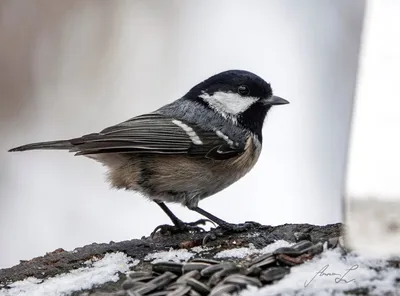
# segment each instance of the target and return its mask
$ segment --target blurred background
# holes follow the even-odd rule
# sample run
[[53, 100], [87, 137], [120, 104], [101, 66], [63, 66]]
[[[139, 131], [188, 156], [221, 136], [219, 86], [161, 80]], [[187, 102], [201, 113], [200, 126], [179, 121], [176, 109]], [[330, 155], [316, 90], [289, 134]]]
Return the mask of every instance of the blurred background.
[[[289, 100], [291, 104], [271, 110], [265, 127], [263, 152], [254, 169], [241, 180], [222, 192], [201, 202], [201, 207], [230, 222], [257, 221], [264, 224], [301, 223], [326, 224], [342, 221], [342, 190], [347, 145], [365, 4], [364, 0], [334, 0], [171, 1], [11, 0], [1, 0], [0, 5], [0, 173], [0, 269], [60, 247], [68, 250], [87, 244], [126, 240], [147, 235], [159, 224], [170, 223], [167, 216], [156, 206], [135, 193], [111, 190], [105, 180], [105, 168], [92, 160], [59, 151], [37, 151], [9, 154], [6, 150], [25, 143], [74, 137], [97, 131], [140, 114], [151, 111], [182, 96], [195, 84], [218, 72], [230, 69], [244, 69], [256, 73], [272, 84], [275, 93]], [[199, 219], [198, 215], [178, 205], [172, 205], [171, 209], [184, 221]]]

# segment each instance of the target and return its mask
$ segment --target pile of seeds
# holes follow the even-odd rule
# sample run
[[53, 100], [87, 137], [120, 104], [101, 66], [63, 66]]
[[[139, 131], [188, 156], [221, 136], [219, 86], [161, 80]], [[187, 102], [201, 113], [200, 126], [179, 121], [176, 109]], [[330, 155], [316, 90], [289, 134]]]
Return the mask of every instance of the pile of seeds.
[[219, 261], [201, 258], [196, 258], [184, 263], [168, 262], [161, 262], [153, 264], [151, 272], [138, 271], [134, 271], [128, 274], [128, 278], [122, 283], [122, 290], [111, 293], [102, 293], [96, 292], [89, 295], [98, 296], [112, 295], [119, 296], [138, 296], [142, 295], [151, 296], [181, 296], [185, 295], [196, 296], [208, 295], [213, 296], [225, 296], [244, 289], [248, 286], [252, 286], [261, 287], [272, 283], [281, 279], [286, 275], [290, 273], [290, 267], [305, 262], [323, 251], [324, 247], [330, 248], [334, 248], [339, 245], [339, 238], [333, 238], [324, 243], [320, 242], [315, 244], [308, 240], [303, 240], [290, 247], [283, 247], [276, 250], [274, 252], [256, 256], [242, 263], [235, 263], [232, 261]]

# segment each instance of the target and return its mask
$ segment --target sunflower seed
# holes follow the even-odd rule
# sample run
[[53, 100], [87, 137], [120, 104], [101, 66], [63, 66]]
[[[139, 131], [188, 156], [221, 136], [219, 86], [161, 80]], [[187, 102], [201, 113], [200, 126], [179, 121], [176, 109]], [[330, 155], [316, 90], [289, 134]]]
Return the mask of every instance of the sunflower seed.
[[306, 240], [311, 241], [311, 237], [309, 233], [301, 232], [295, 232], [294, 235], [296, 242], [303, 241], [301, 240]]
[[176, 283], [182, 284], [180, 283], [186, 283], [186, 282], [189, 278], [193, 278], [197, 280], [200, 279], [201, 276], [199, 271], [197, 270], [193, 270], [183, 275], [176, 280]]
[[128, 290], [128, 293], [132, 291], [133, 292], [135, 292], [140, 295], [145, 295], [157, 289], [159, 287], [153, 284], [147, 283], [147, 284], [141, 287], [130, 289], [132, 290]]
[[147, 294], [147, 296], [164, 296], [168, 294], [168, 291], [167, 291], [163, 290], [165, 291], [160, 291]]
[[127, 290], [125, 295], [132, 296], [141, 296], [141, 294], [133, 290]]
[[252, 266], [252, 267], [246, 269], [243, 273], [244, 275], [249, 276], [259, 276], [262, 270], [261, 268], [256, 266]]
[[146, 284], [154, 285], [158, 288], [162, 288], [163, 287], [172, 281], [174, 279], [178, 276], [173, 273], [168, 271], [153, 279]]
[[128, 290], [134, 287], [135, 283], [135, 281], [128, 279], [124, 281], [122, 285], [122, 287], [124, 290]]
[[144, 282], [136, 281], [132, 287], [131, 289], [130, 287], [131, 290], [134, 289], [145, 286], [147, 284]]
[[233, 284], [228, 284], [226, 285], [220, 285], [211, 290], [211, 294], [210, 292], [209, 296], [220, 296], [225, 293], [230, 293], [236, 290], [237, 290], [237, 286]]
[[234, 265], [234, 264], [230, 262], [224, 262], [226, 263], [215, 264], [217, 265], [212, 265], [206, 268], [201, 270], [201, 276], [208, 277], [217, 272], [218, 271], [223, 270], [221, 269], [232, 267], [230, 266]]
[[273, 254], [276, 255], [283, 254], [291, 256], [298, 256], [302, 253], [296, 250], [291, 247], [281, 247], [274, 251]]
[[216, 260], [203, 258], [195, 258], [189, 261], [190, 262], [197, 262], [201, 263], [214, 264], [220, 264], [221, 262]]
[[314, 256], [315, 255], [319, 254], [323, 252], [323, 244], [324, 243], [320, 242], [316, 244], [315, 244], [303, 251], [303, 253], [307, 253]]
[[201, 294], [196, 291], [197, 290], [192, 289], [189, 291], [189, 295], [192, 296], [201, 296]]
[[124, 282], [127, 282], [134, 283], [141, 282], [146, 282], [150, 280], [155, 278], [156, 277], [149, 275], [151, 276], [145, 276], [139, 277], [128, 279]]
[[213, 265], [205, 263], [199, 262], [191, 262], [183, 265], [182, 270], [183, 273], [194, 270], [201, 270], [207, 267], [211, 266]]
[[136, 271], [132, 271], [127, 274], [128, 276], [129, 277], [133, 279], [140, 277], [151, 276], [152, 276], [152, 273], [150, 272]]
[[223, 269], [213, 274], [210, 278], [208, 282], [208, 285], [212, 287], [216, 285], [218, 285], [216, 284], [222, 280], [222, 278], [237, 272], [241, 269], [239, 267], [233, 264], [229, 265], [231, 266], [227, 266]]
[[203, 283], [192, 278], [191, 278], [187, 280], [187, 285], [188, 285], [194, 289], [194, 290], [203, 295], [204, 294], [208, 294], [210, 291], [210, 289], [204, 284]]
[[175, 274], [180, 275], [182, 274], [182, 269], [183, 265], [182, 263], [170, 262], [160, 262], [152, 265], [152, 270], [157, 273], [171, 272]]
[[168, 291], [168, 296], [182, 296], [189, 292], [191, 289], [191, 287], [189, 286], [184, 285], [180, 285], [178, 288], [173, 291]]
[[246, 276], [239, 274], [233, 274], [235, 275], [231, 275], [225, 278], [223, 282], [225, 283], [236, 284], [240, 286], [244, 286], [250, 285], [254, 286], [261, 287], [262, 285], [261, 281], [256, 278]]
[[291, 248], [301, 253], [300, 255], [304, 253], [304, 250], [306, 250], [312, 246], [313, 246], [313, 243], [307, 240], [304, 240], [300, 241], [294, 245], [291, 246]]
[[281, 255], [277, 255], [277, 261], [282, 264], [280, 265], [290, 266], [294, 266], [299, 264], [301, 263], [303, 263], [296, 259], [299, 257], [293, 257], [283, 254], [279, 254]]
[[270, 257], [269, 257], [262, 261], [257, 263], [250, 267], [261, 268], [265, 268], [266, 266], [274, 264], [276, 261], [276, 256], [274, 255]]
[[286, 267], [272, 267], [267, 270], [263, 271], [260, 276], [261, 281], [267, 282], [268, 283], [281, 279], [286, 275], [290, 273], [290, 269]]
[[177, 289], [183, 285], [185, 284], [174, 282], [170, 284], [165, 287], [165, 290], [170, 291], [176, 290]]
[[267, 253], [256, 257], [249, 262], [248, 265], [250, 267], [260, 262], [266, 260], [264, 259], [274, 258], [275, 256], [271, 253]]

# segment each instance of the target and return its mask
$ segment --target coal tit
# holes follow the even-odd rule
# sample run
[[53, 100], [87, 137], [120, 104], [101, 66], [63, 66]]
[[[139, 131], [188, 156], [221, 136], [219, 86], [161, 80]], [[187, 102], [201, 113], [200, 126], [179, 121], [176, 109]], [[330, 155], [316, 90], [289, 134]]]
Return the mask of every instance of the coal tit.
[[262, 130], [264, 119], [272, 106], [286, 104], [290, 102], [273, 95], [270, 84], [251, 72], [240, 70], [230, 70], [215, 75], [196, 85], [181, 98], [153, 112], [135, 117], [96, 133], [89, 134], [78, 138], [29, 144], [15, 148], [8, 151], [20, 151], [40, 149], [57, 149], [68, 150], [95, 160], [108, 167], [108, 178], [113, 187], [139, 192], [160, 206], [173, 222], [174, 226], [163, 225], [155, 229], [175, 231], [200, 230], [197, 225], [204, 224], [205, 219], [190, 223], [183, 222], [173, 214], [164, 202], [180, 203], [190, 209], [199, 213], [225, 229], [234, 228], [234, 224], [228, 223], [198, 207], [199, 201], [224, 189], [238, 180], [251, 170], [259, 158], [262, 144]]

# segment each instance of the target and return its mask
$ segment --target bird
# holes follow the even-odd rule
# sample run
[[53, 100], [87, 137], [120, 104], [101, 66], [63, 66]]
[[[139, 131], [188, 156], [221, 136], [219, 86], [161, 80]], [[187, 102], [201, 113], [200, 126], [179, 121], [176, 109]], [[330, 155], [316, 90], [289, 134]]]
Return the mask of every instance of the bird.
[[[200, 82], [178, 99], [152, 112], [137, 116], [97, 132], [70, 139], [32, 143], [10, 149], [9, 152], [33, 150], [67, 150], [77, 156], [83, 156], [99, 162], [108, 168], [107, 178], [113, 188], [136, 191], [158, 205], [169, 217], [173, 225], [159, 225], [154, 231], [168, 232], [202, 231], [200, 225], [209, 221], [226, 230], [234, 230], [240, 226], [221, 219], [199, 207], [199, 202], [225, 189], [243, 177], [254, 167], [261, 153], [263, 139], [262, 130], [266, 116], [273, 106], [288, 104], [289, 101], [274, 95], [270, 84], [259, 76], [249, 71], [233, 69], [218, 73]], [[192, 222], [183, 222], [167, 207], [166, 203], [178, 203], [189, 209], [198, 213], [207, 218]]]

